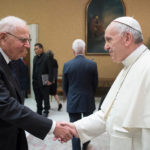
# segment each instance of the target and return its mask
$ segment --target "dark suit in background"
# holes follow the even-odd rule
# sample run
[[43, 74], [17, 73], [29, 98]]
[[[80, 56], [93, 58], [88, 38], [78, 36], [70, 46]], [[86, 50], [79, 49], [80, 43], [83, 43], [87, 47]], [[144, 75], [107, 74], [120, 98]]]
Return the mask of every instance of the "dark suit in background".
[[[98, 81], [98, 79], [97, 66], [95, 62], [90, 60], [86, 58], [82, 55], [77, 55], [75, 58], [64, 64], [63, 73], [63, 89], [67, 97], [67, 111], [69, 114], [70, 121], [73, 122], [80, 119], [82, 115], [85, 116], [92, 114], [95, 109], [95, 102], [94, 97]], [[73, 138], [72, 142], [73, 150], [80, 150], [80, 140], [76, 138]], [[85, 148], [88, 143], [85, 143], [84, 145], [83, 143], [83, 149], [87, 149]]]
[[44, 52], [39, 55], [41, 56], [36, 55], [34, 58], [33, 63], [33, 87], [35, 95], [35, 97], [37, 104], [37, 111], [39, 114], [43, 114], [42, 113], [43, 108], [42, 103], [44, 99], [44, 113], [48, 114], [49, 112], [50, 107], [49, 96], [49, 86], [45, 85], [43, 85], [42, 79], [42, 75], [47, 74], [48, 76], [48, 80], [52, 82], [53, 82], [53, 77], [51, 72], [52, 70], [51, 64], [49, 60], [47, 55]]

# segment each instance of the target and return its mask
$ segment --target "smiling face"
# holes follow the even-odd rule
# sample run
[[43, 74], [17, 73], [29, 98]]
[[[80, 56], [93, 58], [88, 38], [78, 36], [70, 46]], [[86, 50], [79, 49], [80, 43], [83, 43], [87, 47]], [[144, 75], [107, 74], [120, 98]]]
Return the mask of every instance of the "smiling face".
[[[27, 54], [27, 50], [30, 48], [29, 39], [29, 34], [28, 27], [26, 26], [22, 26], [24, 27], [17, 27], [15, 32], [7, 33], [8, 32], [1, 33], [1, 40], [0, 38], [2, 47], [3, 50], [11, 60], [16, 60], [26, 55]], [[25, 40], [22, 40], [23, 39]]]
[[109, 53], [113, 61], [119, 63], [125, 59], [126, 55], [126, 51], [124, 43], [123, 36], [121, 36], [120, 32], [115, 28], [113, 23], [111, 23], [107, 28], [105, 32], [105, 50], [109, 51]]

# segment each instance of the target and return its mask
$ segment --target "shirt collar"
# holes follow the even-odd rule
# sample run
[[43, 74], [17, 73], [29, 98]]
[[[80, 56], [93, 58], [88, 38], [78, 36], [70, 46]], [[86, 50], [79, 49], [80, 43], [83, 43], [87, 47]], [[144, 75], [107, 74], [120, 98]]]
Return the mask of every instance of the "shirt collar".
[[11, 61], [4, 51], [0, 48], [0, 51], [5, 60], [7, 64]]
[[129, 67], [128, 66], [133, 64], [140, 55], [145, 51], [146, 47], [143, 43], [142, 45], [141, 45], [134, 51], [125, 59], [122, 61], [122, 62], [125, 67]]
[[76, 54], [79, 55], [85, 55], [83, 54]]

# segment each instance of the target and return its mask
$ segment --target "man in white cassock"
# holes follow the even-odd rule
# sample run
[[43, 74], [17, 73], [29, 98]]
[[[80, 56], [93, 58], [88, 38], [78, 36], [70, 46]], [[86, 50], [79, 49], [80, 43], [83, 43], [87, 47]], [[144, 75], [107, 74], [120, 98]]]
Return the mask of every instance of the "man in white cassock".
[[119, 63], [123, 63], [124, 67], [119, 74], [116, 79], [106, 97], [101, 108], [101, 110], [72, 124], [68, 124], [72, 129], [76, 130], [76, 133], [83, 143], [90, 140], [95, 137], [98, 136], [105, 131], [107, 131], [110, 137], [110, 150], [150, 150], [150, 52], [148, 48], [143, 44], [143, 39], [142, 32], [141, 28], [139, 24], [134, 18], [130, 17], [119, 17], [111, 22], [108, 26], [105, 32], [105, 50], [108, 50], [113, 61]]

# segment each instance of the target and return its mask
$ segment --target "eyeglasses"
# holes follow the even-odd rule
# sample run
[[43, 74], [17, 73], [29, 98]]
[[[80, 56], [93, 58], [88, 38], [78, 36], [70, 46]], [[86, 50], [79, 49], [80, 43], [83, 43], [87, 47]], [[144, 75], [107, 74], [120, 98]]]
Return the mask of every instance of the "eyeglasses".
[[23, 43], [26, 43], [28, 40], [29, 44], [31, 41], [30, 37], [29, 39], [25, 38], [18, 37], [15, 35], [8, 32], [5, 32], [8, 34], [14, 37]]

